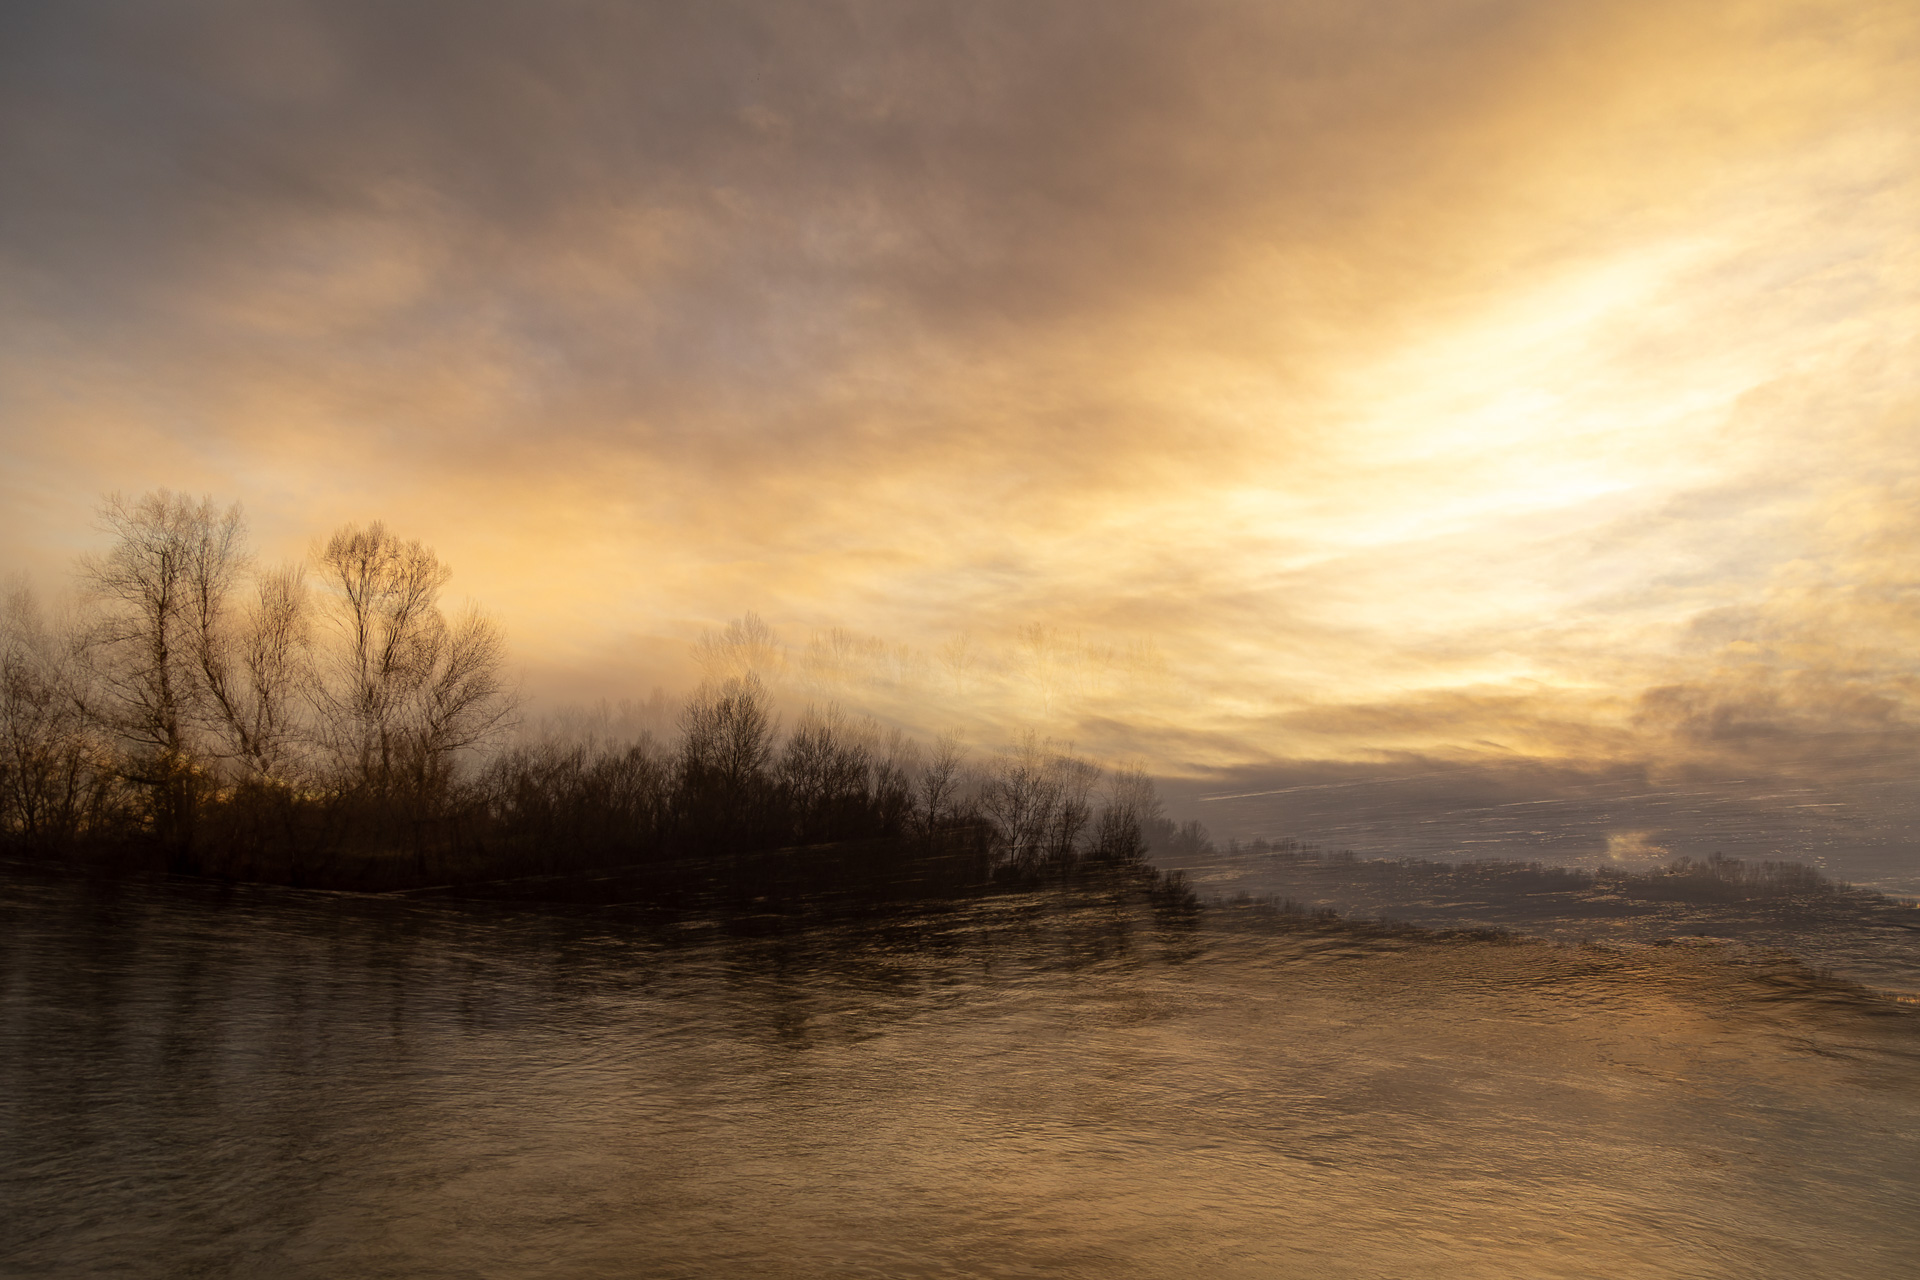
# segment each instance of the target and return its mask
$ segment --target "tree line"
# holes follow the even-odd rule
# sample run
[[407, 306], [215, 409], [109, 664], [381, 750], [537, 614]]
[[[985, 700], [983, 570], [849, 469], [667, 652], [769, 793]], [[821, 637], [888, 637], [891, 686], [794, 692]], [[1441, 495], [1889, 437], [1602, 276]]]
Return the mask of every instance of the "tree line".
[[1165, 823], [1150, 782], [1140, 771], [1109, 771], [1031, 735], [975, 764], [951, 735], [929, 745], [828, 708], [807, 708], [785, 729], [768, 692], [752, 671], [706, 682], [681, 707], [676, 734], [615, 739], [589, 734], [520, 735], [502, 630], [479, 609], [449, 610], [441, 601], [452, 572], [431, 549], [378, 523], [344, 526], [315, 546], [307, 564], [261, 567], [247, 549], [242, 510], [161, 490], [132, 500], [109, 496], [100, 511], [108, 548], [78, 562], [76, 606], [55, 620], [22, 588], [9, 595], [0, 636], [0, 844], [16, 853], [162, 865], [173, 870], [336, 887], [377, 887], [575, 870], [676, 856], [861, 840], [974, 840], [999, 866], [1030, 869], [1089, 860], [1136, 865]]

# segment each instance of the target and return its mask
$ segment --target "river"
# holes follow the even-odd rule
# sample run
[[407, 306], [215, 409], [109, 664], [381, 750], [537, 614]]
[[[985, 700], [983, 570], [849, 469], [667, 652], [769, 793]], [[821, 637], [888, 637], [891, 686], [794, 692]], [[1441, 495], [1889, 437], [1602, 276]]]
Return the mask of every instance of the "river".
[[1780, 954], [1736, 944], [1582, 945], [1310, 927], [1231, 906], [1186, 913], [1119, 891], [1057, 889], [916, 906], [669, 920], [166, 882], [99, 882], [15, 866], [0, 873], [0, 1275], [376, 1277], [664, 1276], [1774, 1277], [1911, 1277], [1920, 1245], [1920, 1016], [1914, 1007], [1817, 976]]

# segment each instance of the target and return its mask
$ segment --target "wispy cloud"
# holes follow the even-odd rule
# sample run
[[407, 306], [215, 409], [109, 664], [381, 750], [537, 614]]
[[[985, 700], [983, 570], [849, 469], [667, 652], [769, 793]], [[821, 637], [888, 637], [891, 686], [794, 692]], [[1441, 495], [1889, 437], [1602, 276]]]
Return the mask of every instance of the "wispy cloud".
[[[967, 631], [1000, 674], [970, 695], [982, 720], [1043, 710], [1069, 732], [1131, 742], [1170, 765], [1418, 750], [1576, 756], [1729, 740], [1726, 724], [1905, 724], [1913, 713], [1911, 556], [1920, 246], [1920, 16], [1902, 2], [1233, 4], [437, 4], [16, 4], [0, 47], [0, 399], [7, 466], [0, 536], [12, 559], [50, 573], [82, 542], [95, 494], [164, 484], [245, 498], [269, 551], [297, 555], [317, 531], [375, 513], [433, 542], [507, 624], [540, 689], [684, 679], [700, 629], [758, 608], [798, 654], [836, 627], [927, 655]], [[1019, 672], [1022, 630], [1039, 625], [1095, 654], [1151, 643], [1165, 665], [1150, 687], [1088, 676], [1051, 695]]]

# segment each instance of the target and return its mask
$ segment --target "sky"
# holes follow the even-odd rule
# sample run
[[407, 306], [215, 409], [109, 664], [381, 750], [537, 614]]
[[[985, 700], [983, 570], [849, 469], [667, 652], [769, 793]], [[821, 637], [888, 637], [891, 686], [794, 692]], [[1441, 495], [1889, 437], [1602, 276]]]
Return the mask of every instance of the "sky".
[[1438, 760], [1572, 767], [1803, 758], [1838, 740], [1912, 754], [1920, 712], [1920, 9], [1907, 0], [1461, 0], [729, 3], [15, 0], [0, 12], [0, 566], [54, 595], [76, 554], [97, 545], [101, 495], [167, 488], [244, 503], [261, 563], [296, 559], [339, 524], [376, 519], [431, 544], [508, 634], [530, 709], [682, 691], [704, 676], [756, 668], [790, 706], [824, 700], [991, 745], [1026, 728], [1174, 775], [1251, 778], [1261, 769]]

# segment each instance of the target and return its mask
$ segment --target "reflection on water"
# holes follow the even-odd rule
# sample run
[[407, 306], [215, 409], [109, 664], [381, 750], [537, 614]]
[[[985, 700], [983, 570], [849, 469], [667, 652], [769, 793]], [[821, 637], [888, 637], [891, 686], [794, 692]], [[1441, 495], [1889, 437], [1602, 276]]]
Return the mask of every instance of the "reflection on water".
[[1706, 946], [1598, 949], [1283, 930], [1233, 911], [1173, 916], [1127, 896], [1059, 891], [857, 918], [650, 925], [550, 913], [175, 886], [94, 886], [13, 869], [0, 872], [0, 1266], [6, 1275], [514, 1276], [518, 1275], [1907, 1276], [1920, 1252], [1920, 1033], [1913, 1010], [1817, 982], [1788, 962]]

